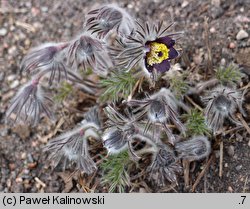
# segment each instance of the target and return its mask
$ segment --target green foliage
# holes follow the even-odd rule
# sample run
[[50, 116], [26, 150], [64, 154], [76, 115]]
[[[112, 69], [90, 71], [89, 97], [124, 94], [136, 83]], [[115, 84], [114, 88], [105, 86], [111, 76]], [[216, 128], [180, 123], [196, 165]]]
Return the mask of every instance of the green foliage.
[[54, 97], [55, 101], [56, 101], [60, 103], [67, 98], [69, 94], [73, 92], [73, 89], [72, 85], [66, 82], [62, 82], [60, 87], [59, 87], [57, 95]]
[[131, 72], [119, 71], [121, 72], [112, 72], [110, 76], [106, 78], [101, 79], [100, 84], [101, 82], [101, 86], [105, 89], [103, 93], [100, 98], [101, 101], [110, 101], [117, 102], [119, 98], [123, 98], [126, 99], [132, 92], [134, 86], [136, 82], [136, 80], [133, 76]]
[[175, 95], [177, 99], [181, 99], [183, 95], [187, 92], [188, 88], [188, 85], [186, 81], [184, 80], [185, 76], [184, 74], [179, 74], [181, 75], [172, 76], [170, 79], [170, 88], [173, 92]]
[[235, 83], [239, 82], [242, 76], [241, 72], [240, 72], [238, 67], [236, 65], [232, 64], [231, 63], [228, 67], [224, 68], [220, 67], [216, 72], [216, 77], [222, 84], [231, 83]]
[[127, 151], [126, 151], [113, 155], [111, 155], [100, 164], [102, 171], [103, 169], [102, 184], [106, 184], [109, 185], [109, 192], [113, 192], [117, 191], [121, 193], [125, 191], [125, 187], [128, 186], [130, 182], [129, 177], [127, 170], [129, 166], [132, 162]]
[[204, 116], [203, 115], [200, 111], [196, 109], [192, 109], [190, 113], [186, 114], [183, 115], [183, 116], [186, 121], [187, 134], [191, 136], [198, 135], [210, 135], [210, 131], [207, 126], [205, 120]]

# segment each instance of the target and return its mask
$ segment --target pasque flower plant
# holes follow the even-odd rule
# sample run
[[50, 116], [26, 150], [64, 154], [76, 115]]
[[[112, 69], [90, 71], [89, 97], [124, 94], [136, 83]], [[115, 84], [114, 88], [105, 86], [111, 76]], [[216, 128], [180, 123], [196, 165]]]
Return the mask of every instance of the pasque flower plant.
[[[30, 50], [24, 58], [21, 64], [21, 71], [31, 78], [17, 93], [11, 101], [6, 114], [7, 121], [36, 124], [45, 116], [51, 119], [58, 115], [54, 107], [52, 98], [45, 88], [53, 89], [62, 81], [66, 82], [83, 91], [87, 94], [92, 94], [91, 98], [99, 98], [105, 95], [106, 101], [96, 99], [96, 106], [89, 109], [86, 114], [82, 116], [82, 121], [49, 141], [45, 148], [53, 165], [65, 169], [75, 169], [85, 174], [90, 175], [99, 168], [90, 150], [94, 142], [103, 144], [101, 149], [105, 148], [107, 156], [111, 156], [112, 163], [106, 161], [110, 158], [105, 158], [104, 163], [101, 167], [105, 167], [103, 176], [108, 171], [108, 178], [111, 182], [120, 191], [124, 191], [119, 182], [124, 182], [128, 186], [129, 174], [125, 172], [126, 165], [119, 165], [114, 178], [111, 172], [113, 168], [106, 168], [107, 164], [115, 167], [114, 163], [136, 161], [137, 165], [146, 158], [150, 158], [150, 163], [146, 163], [143, 168], [148, 180], [153, 182], [159, 186], [163, 186], [169, 183], [177, 183], [179, 176], [183, 175], [182, 161], [200, 161], [209, 156], [212, 151], [208, 128], [215, 132], [222, 128], [226, 119], [228, 119], [237, 125], [241, 124], [234, 115], [239, 110], [243, 115], [243, 94], [235, 88], [225, 86], [217, 87], [202, 97], [205, 106], [204, 117], [202, 109], [198, 114], [188, 105], [184, 95], [195, 91], [188, 91], [189, 85], [185, 80], [185, 91], [181, 91], [177, 99], [172, 91], [166, 73], [171, 70], [171, 63], [181, 56], [176, 47], [176, 43], [181, 36], [183, 32], [172, 32], [174, 23], [157, 22], [136, 20], [124, 9], [114, 4], [108, 4], [90, 11], [86, 16], [83, 30], [71, 40], [59, 43], [47, 43]], [[186, 120], [187, 122], [185, 126], [182, 116], [183, 112], [188, 112]], [[203, 127], [193, 131], [198, 122]], [[95, 73], [95, 78], [91, 80], [87, 75]], [[117, 180], [117, 176], [126, 179]], [[164, 74], [165, 80], [160, 78]], [[113, 185], [112, 191], [116, 190]], [[147, 81], [143, 82], [146, 76]], [[178, 78], [174, 81], [178, 83]]]

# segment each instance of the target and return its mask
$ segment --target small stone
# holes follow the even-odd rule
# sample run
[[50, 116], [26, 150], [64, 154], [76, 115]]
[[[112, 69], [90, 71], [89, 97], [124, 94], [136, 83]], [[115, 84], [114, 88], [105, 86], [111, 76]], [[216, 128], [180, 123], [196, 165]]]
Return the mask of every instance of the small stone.
[[25, 39], [24, 43], [26, 47], [27, 45], [29, 47], [31, 43], [29, 39]]
[[130, 9], [132, 9], [134, 6], [135, 5], [129, 4], [126, 6]]
[[184, 0], [182, 4], [181, 5], [182, 8], [186, 8], [184, 7], [188, 6], [189, 2], [185, 0]]
[[228, 167], [228, 163], [225, 163], [224, 167], [227, 168]]
[[226, 59], [224, 58], [222, 58], [220, 62], [221, 66], [225, 66], [226, 64]]
[[230, 50], [231, 49], [234, 49], [236, 46], [234, 42], [231, 42], [229, 45]]
[[41, 11], [45, 13], [48, 12], [48, 7], [43, 6], [42, 8], [41, 6]]
[[237, 40], [241, 40], [247, 38], [249, 36], [247, 32], [244, 30], [242, 29], [237, 33], [236, 38]]
[[233, 191], [233, 189], [230, 185], [228, 188], [228, 191], [232, 193]]
[[10, 87], [11, 89], [15, 88], [19, 85], [19, 81], [17, 80], [15, 80], [15, 81], [11, 83]]
[[236, 167], [237, 172], [238, 171], [241, 170], [242, 166], [243, 165], [239, 165], [237, 166]]
[[211, 33], [215, 33], [216, 31], [217, 30], [213, 27], [211, 27], [210, 30]]
[[21, 152], [21, 158], [22, 160], [26, 159], [27, 155], [24, 151], [22, 154]]
[[17, 177], [16, 179], [16, 183], [22, 183], [23, 181], [24, 180], [20, 177]]
[[231, 157], [234, 155], [234, 146], [230, 145], [227, 150], [228, 155]]
[[12, 183], [10, 179], [7, 179], [6, 185], [8, 186], [6, 187], [11, 187]]
[[6, 28], [1, 28], [0, 31], [0, 36], [5, 36], [7, 33], [8, 32]]
[[16, 77], [16, 75], [11, 75], [7, 76], [7, 81], [9, 81], [9, 82], [14, 80]]
[[16, 51], [16, 46], [13, 46], [8, 49], [8, 54], [13, 55], [14, 55], [14, 54]]
[[30, 173], [29, 169], [25, 168], [24, 170], [23, 168], [23, 172], [24, 176], [29, 174]]
[[249, 139], [248, 145], [250, 148], [250, 141]]

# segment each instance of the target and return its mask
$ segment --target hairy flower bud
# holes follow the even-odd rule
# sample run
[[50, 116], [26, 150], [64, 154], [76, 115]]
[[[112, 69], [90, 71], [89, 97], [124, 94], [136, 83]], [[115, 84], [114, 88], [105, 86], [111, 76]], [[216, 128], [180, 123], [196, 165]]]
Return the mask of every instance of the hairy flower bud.
[[93, 33], [97, 33], [98, 37], [102, 38], [106, 36], [111, 30], [116, 29], [119, 35], [130, 35], [134, 29], [135, 25], [133, 18], [123, 9], [114, 4], [109, 4], [97, 9], [90, 11], [87, 18], [86, 25], [89, 31]]
[[171, 92], [171, 91], [163, 87], [160, 91], [143, 100], [132, 100], [128, 101], [128, 105], [133, 106], [138, 106], [141, 111], [141, 116], [142, 118], [146, 113], [150, 123], [161, 123], [163, 126], [165, 131], [168, 136], [170, 142], [174, 144], [175, 138], [171, 131], [167, 126], [168, 121], [172, 121], [181, 132], [185, 132], [186, 128], [178, 118], [177, 107], [177, 102], [174, 96]]
[[53, 116], [53, 115], [51, 111], [51, 107], [53, 103], [53, 102], [44, 91], [42, 87], [40, 86], [39, 81], [40, 80], [34, 79], [25, 85], [20, 89], [16, 95], [12, 100], [8, 110], [7, 109], [6, 116], [8, 121], [16, 122], [21, 122], [23, 123], [28, 122], [29, 124], [36, 125], [38, 122], [40, 118], [43, 113], [49, 117], [51, 120]]
[[194, 160], [199, 160], [206, 157], [210, 154], [211, 150], [211, 144], [207, 137], [203, 136], [196, 136], [189, 140], [176, 143], [175, 148], [178, 154], [178, 157], [182, 159], [193, 161]]
[[215, 132], [222, 128], [225, 119], [227, 118], [231, 120], [233, 122], [238, 125], [242, 124], [236, 119], [235, 114], [237, 110], [237, 109], [243, 113], [242, 104], [242, 95], [239, 91], [226, 87], [218, 87], [208, 93], [210, 94], [203, 98], [203, 100], [206, 104], [207, 105], [205, 111], [205, 118], [209, 128], [210, 128]]
[[87, 33], [83, 33], [85, 34], [82, 34], [77, 38], [71, 42], [67, 50], [68, 64], [76, 69], [80, 64], [83, 68], [83, 70], [87, 70], [89, 68], [93, 69], [93, 71], [100, 75], [106, 75], [109, 68], [112, 64], [110, 59], [106, 51], [105, 45], [102, 41]]
[[176, 173], [180, 173], [182, 170], [181, 166], [178, 163], [174, 153], [167, 145], [162, 144], [158, 146], [158, 151], [154, 154], [154, 158], [152, 163], [150, 167], [147, 169], [150, 174], [150, 179], [152, 179], [160, 186], [164, 186], [167, 179], [170, 182], [176, 182], [177, 178]]
[[85, 173], [90, 174], [96, 170], [96, 166], [89, 153], [88, 138], [91, 137], [95, 139], [100, 138], [96, 130], [99, 128], [95, 123], [84, 121], [75, 128], [49, 141], [44, 150], [50, 152], [49, 158], [52, 160], [55, 167], [59, 164], [61, 164], [64, 170], [69, 162], [75, 164], [79, 170]]
[[66, 65], [63, 60], [63, 56], [61, 52], [68, 46], [68, 43], [48, 43], [40, 46], [31, 50], [24, 58], [22, 61], [21, 66], [21, 71], [29, 73], [33, 75], [36, 74], [44, 75], [47, 74], [49, 75], [49, 80], [50, 86], [57, 75], [59, 82], [61, 77], [61, 73], [63, 73], [67, 78], [67, 69]]

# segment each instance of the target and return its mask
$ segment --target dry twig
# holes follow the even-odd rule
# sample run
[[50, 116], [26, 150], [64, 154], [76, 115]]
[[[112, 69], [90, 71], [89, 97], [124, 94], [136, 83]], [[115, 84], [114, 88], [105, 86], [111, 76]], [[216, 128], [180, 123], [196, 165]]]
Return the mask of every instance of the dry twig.
[[223, 172], [223, 141], [221, 141], [220, 144], [220, 156], [219, 171], [219, 176], [221, 179]]
[[204, 168], [199, 175], [196, 180], [192, 187], [192, 192], [194, 192], [201, 179], [204, 175], [207, 170], [214, 159], [214, 155], [211, 155], [210, 159], [209, 159]]

